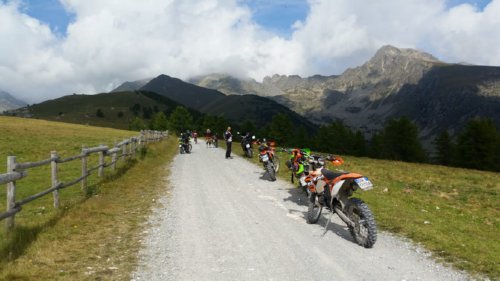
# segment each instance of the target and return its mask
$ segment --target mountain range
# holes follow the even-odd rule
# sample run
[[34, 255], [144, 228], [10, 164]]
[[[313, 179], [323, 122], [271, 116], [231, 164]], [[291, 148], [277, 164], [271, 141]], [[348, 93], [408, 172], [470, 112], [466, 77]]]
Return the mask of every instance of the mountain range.
[[[428, 148], [433, 139], [444, 130], [448, 130], [452, 135], [456, 135], [471, 118], [486, 117], [492, 119], [500, 128], [500, 67], [453, 64], [443, 62], [429, 54], [413, 49], [402, 49], [391, 46], [384, 46], [376, 52], [372, 58], [361, 66], [348, 69], [340, 75], [332, 76], [317, 75], [305, 78], [295, 75], [275, 75], [264, 78], [261, 83], [251, 79], [243, 79], [223, 74], [212, 74], [195, 77], [185, 81], [165, 75], [124, 83], [109, 94], [116, 98], [124, 91], [130, 95], [130, 91], [154, 93], [168, 100], [205, 114], [222, 116], [233, 123], [242, 123], [249, 120], [259, 127], [265, 126], [279, 113], [287, 115], [293, 123], [312, 131], [320, 125], [336, 121], [340, 121], [352, 129], [360, 131], [368, 138], [383, 127], [387, 120], [404, 116], [408, 117], [418, 125], [421, 139]], [[35, 106], [31, 106], [28, 114], [32, 114]], [[65, 107], [59, 103], [54, 110]]]
[[27, 103], [16, 98], [7, 92], [0, 90], [0, 113], [5, 111], [19, 108], [27, 105]]
[[421, 140], [429, 144], [437, 134], [447, 129], [453, 135], [460, 131], [469, 119], [480, 117], [486, 117], [492, 119], [500, 127], [500, 67], [451, 64], [442, 62], [429, 54], [412, 49], [401, 49], [391, 46], [383, 46], [371, 59], [361, 66], [347, 70], [339, 76], [316, 76], [304, 78], [294, 75], [290, 76], [276, 75], [264, 79], [262, 83], [251, 80], [243, 80], [225, 75], [209, 75], [190, 80], [191, 82], [218, 90], [228, 95], [239, 94], [255, 94], [270, 98], [286, 106], [317, 124], [323, 124], [339, 120], [349, 127], [362, 132], [368, 137], [382, 128], [388, 119], [407, 116], [419, 126]]

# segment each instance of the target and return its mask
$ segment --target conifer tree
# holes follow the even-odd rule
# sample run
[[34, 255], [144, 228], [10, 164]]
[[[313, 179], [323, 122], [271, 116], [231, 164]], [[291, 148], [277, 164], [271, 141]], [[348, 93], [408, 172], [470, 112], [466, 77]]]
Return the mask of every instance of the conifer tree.
[[445, 165], [450, 165], [454, 162], [454, 158], [456, 146], [448, 132], [449, 131], [444, 131], [435, 139], [434, 144], [436, 148], [436, 160], [438, 164]]
[[500, 151], [499, 147], [500, 143], [497, 129], [491, 119], [475, 119], [468, 122], [463, 131], [459, 134], [457, 148], [457, 155], [458, 165], [463, 167], [496, 171], [500, 171], [499, 156]]

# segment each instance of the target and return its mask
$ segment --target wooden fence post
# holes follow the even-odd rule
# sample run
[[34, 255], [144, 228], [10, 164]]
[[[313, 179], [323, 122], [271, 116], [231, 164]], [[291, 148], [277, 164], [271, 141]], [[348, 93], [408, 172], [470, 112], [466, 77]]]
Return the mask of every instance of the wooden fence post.
[[81, 184], [81, 188], [87, 195], [87, 158], [88, 156], [85, 151], [85, 148], [82, 148], [82, 154], [84, 154], [84, 156], [82, 158], [82, 176], [83, 178]]
[[[58, 179], [58, 172], [57, 161], [58, 156], [56, 151], [51, 151], [51, 160], [52, 158], [51, 165], [51, 174], [52, 186], [54, 187], [59, 184]], [[59, 199], [59, 190], [54, 190], [53, 193], [54, 204], [54, 208], [59, 208], [60, 204]]]
[[135, 138], [131, 138], [131, 146], [132, 154], [132, 158], [135, 159], [136, 153], [136, 138], [134, 137]]
[[140, 138], [140, 144], [142, 150], [145, 146], [145, 138], [144, 131], [141, 131]]
[[[115, 171], [116, 169], [117, 153], [118, 152], [114, 152], [112, 155], [112, 171]], [[117, 142], [115, 142], [115, 146], [113, 147], [116, 147]]]
[[132, 159], [133, 153], [133, 139], [130, 139], [128, 146], [130, 147], [128, 147], [129, 151], [129, 158]]
[[[98, 177], [103, 177], [104, 175], [104, 151], [100, 151], [99, 154], [99, 164], [98, 173]], [[101, 146], [103, 146], [102, 143]]]
[[126, 146], [128, 145], [125, 143], [123, 144], [122, 145], [122, 159], [125, 163], [126, 158], [127, 148]]
[[[15, 207], [15, 199], [16, 185], [14, 180], [13, 182], [7, 183], [7, 211]], [[8, 156], [7, 159], [7, 173], [11, 173], [15, 171], [16, 160], [16, 156]], [[6, 227], [8, 231], [14, 227], [15, 220], [14, 215], [10, 217], [6, 218]]]

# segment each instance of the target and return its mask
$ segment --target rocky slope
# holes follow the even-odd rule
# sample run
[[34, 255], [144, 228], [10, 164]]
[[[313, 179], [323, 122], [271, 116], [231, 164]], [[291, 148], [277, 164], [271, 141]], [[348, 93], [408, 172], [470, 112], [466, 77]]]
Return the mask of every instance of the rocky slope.
[[[318, 125], [341, 119], [349, 127], [363, 131], [368, 138], [374, 132], [382, 128], [387, 119], [405, 115], [419, 124], [422, 139], [429, 144], [435, 135], [444, 130], [458, 132], [469, 119], [477, 117], [487, 117], [493, 119], [500, 127], [500, 67], [492, 67], [443, 63], [431, 55], [414, 49], [401, 49], [391, 46], [384, 46], [367, 62], [359, 67], [348, 69], [340, 76], [315, 76], [307, 78], [275, 75], [264, 79], [262, 83], [251, 82], [253, 93], [271, 98], [297, 112]], [[238, 81], [233, 78], [232, 84], [227, 84], [223, 91], [227, 94], [240, 91], [230, 85], [249, 85], [244, 81]], [[206, 86], [219, 90], [217, 80], [212, 77], [211, 83]], [[245, 93], [244, 86], [240, 92]]]
[[27, 105], [27, 103], [23, 101], [17, 99], [8, 93], [4, 91], [0, 90], [0, 113], [4, 112], [5, 111], [19, 108]]

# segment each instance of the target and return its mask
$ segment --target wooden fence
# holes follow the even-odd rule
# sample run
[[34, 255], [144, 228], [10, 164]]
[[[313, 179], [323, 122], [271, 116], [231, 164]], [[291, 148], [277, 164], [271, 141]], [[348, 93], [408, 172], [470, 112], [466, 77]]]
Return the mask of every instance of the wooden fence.
[[[97, 171], [97, 175], [101, 178], [104, 174], [104, 169], [110, 167], [114, 171], [119, 160], [124, 161], [128, 159], [135, 158], [137, 152], [150, 142], [157, 142], [162, 140], [168, 136], [168, 131], [163, 132], [157, 131], [141, 131], [140, 135], [123, 141], [110, 148], [103, 145], [91, 148], [82, 148], [81, 154], [65, 158], [61, 158], [56, 151], [52, 151], [49, 159], [33, 162], [20, 163], [16, 162], [16, 156], [7, 156], [7, 173], [0, 175], [0, 185], [7, 184], [7, 208], [6, 212], [0, 213], [0, 220], [6, 219], [6, 227], [8, 230], [14, 228], [14, 223], [15, 215], [21, 211], [23, 205], [42, 197], [50, 193], [53, 193], [54, 205], [55, 208], [59, 208], [59, 190], [81, 183], [81, 188], [87, 195], [87, 179], [93, 172]], [[16, 202], [16, 181], [20, 180], [28, 175], [28, 169], [46, 165], [51, 165], [51, 187], [43, 191], [20, 200]], [[58, 180], [58, 164], [69, 162], [80, 159], [82, 164], [81, 173], [81, 177], [65, 183]], [[97, 166], [88, 168], [88, 157], [93, 154], [98, 154], [99, 162]], [[109, 164], [105, 162], [107, 156], [112, 158]]]

